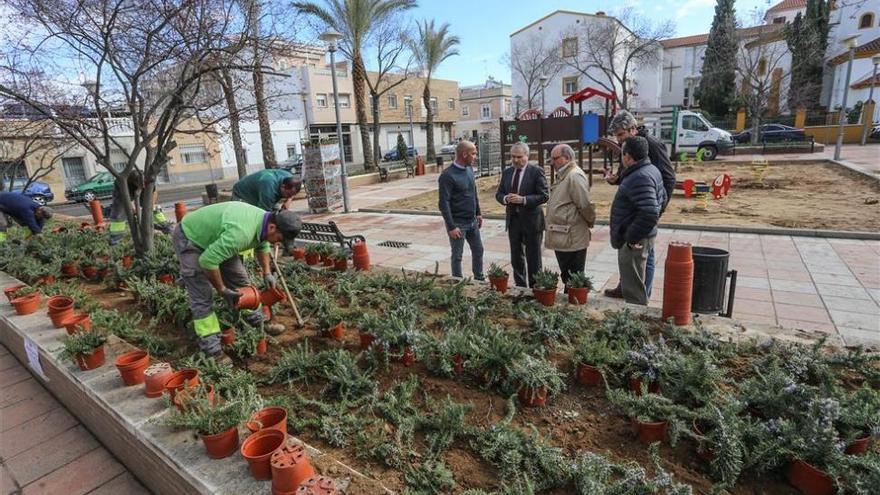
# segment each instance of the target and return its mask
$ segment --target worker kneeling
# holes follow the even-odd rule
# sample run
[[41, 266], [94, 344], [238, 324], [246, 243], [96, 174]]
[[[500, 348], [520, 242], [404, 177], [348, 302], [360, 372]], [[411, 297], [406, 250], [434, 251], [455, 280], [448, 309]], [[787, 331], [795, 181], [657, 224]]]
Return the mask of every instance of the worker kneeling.
[[[186, 215], [176, 227], [172, 235], [172, 242], [180, 264], [180, 274], [189, 297], [199, 346], [202, 351], [222, 362], [232, 362], [221, 348], [219, 320], [213, 310], [213, 287], [229, 307], [236, 311], [241, 296], [237, 289], [250, 284], [249, 277], [240, 255], [242, 251], [254, 249], [266, 285], [272, 287], [276, 286], [276, 280], [270, 269], [270, 244], [282, 242], [286, 253], [292, 248], [302, 225], [300, 217], [291, 211], [267, 212], [259, 208], [239, 202], [225, 202], [200, 208]], [[261, 318], [263, 313], [256, 311], [252, 315]], [[248, 322], [258, 325], [262, 321]]]

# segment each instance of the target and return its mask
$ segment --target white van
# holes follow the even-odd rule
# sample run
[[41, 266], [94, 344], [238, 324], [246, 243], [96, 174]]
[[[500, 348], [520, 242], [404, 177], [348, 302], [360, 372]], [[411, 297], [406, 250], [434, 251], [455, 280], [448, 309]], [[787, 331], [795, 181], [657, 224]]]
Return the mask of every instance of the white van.
[[714, 160], [718, 154], [726, 154], [732, 149], [734, 145], [731, 133], [715, 127], [700, 114], [689, 110], [681, 110], [676, 107], [666, 111], [656, 111], [636, 112], [635, 114], [645, 127], [648, 133], [666, 143], [670, 150], [673, 157], [689, 156], [694, 155], [703, 160]]

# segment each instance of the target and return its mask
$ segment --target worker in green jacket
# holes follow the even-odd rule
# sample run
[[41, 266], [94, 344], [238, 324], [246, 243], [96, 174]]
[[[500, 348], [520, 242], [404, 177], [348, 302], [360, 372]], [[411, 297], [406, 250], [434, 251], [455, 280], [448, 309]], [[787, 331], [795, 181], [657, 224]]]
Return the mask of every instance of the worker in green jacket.
[[[292, 247], [302, 225], [299, 215], [291, 211], [268, 212], [256, 207], [238, 202], [224, 202], [200, 208], [186, 215], [173, 231], [172, 242], [180, 264], [180, 274], [189, 298], [194, 321], [194, 327], [200, 350], [222, 362], [231, 362], [230, 358], [222, 351], [220, 341], [220, 323], [213, 309], [213, 288], [230, 308], [236, 310], [241, 296], [237, 289], [250, 284], [248, 274], [240, 255], [242, 251], [254, 249], [266, 286], [276, 287], [276, 280], [270, 269], [270, 244], [282, 242], [286, 253]], [[250, 314], [260, 321], [248, 321], [252, 324], [262, 323], [262, 312], [256, 311]]]
[[301, 181], [296, 180], [291, 172], [281, 169], [264, 169], [246, 176], [233, 185], [233, 199], [239, 200], [268, 211], [273, 210], [278, 202], [283, 198], [284, 202], [280, 209], [289, 209], [294, 197], [301, 189]]

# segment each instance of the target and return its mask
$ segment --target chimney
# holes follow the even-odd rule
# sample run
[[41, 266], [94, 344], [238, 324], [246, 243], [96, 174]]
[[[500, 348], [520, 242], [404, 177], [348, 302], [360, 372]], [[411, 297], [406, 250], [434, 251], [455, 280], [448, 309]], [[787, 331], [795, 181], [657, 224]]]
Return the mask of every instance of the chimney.
[[605, 12], [603, 11], [597, 11], [595, 14], [595, 15], [600, 17], [605, 16]]

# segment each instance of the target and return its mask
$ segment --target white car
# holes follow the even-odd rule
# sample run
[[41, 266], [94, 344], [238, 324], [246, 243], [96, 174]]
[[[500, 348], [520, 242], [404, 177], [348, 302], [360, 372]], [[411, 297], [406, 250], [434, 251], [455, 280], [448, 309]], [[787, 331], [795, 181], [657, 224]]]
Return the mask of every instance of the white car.
[[454, 154], [457, 144], [456, 142], [451, 142], [441, 147], [440, 152], [440, 154]]

